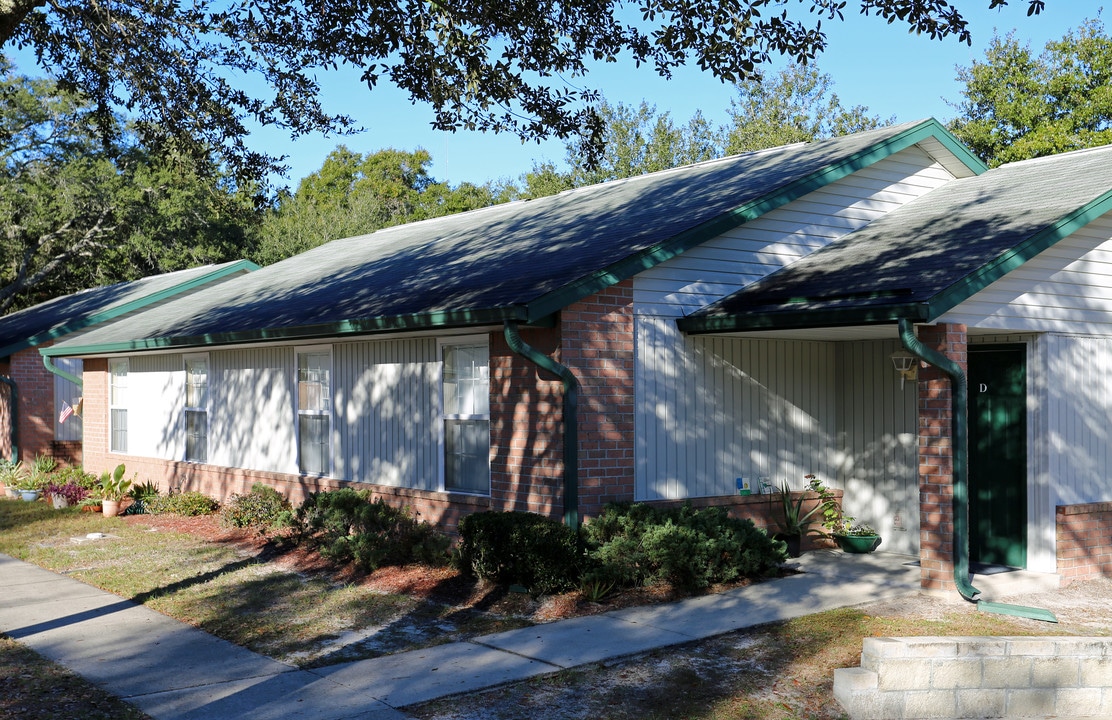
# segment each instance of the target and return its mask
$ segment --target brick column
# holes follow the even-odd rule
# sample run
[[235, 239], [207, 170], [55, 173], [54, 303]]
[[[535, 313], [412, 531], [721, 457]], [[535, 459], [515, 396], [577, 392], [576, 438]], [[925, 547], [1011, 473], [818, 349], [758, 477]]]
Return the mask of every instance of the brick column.
[[632, 501], [634, 496], [634, 353], [632, 280], [627, 280], [571, 305], [561, 312], [561, 354], [564, 362], [578, 377], [581, 387], [579, 397], [579, 518], [596, 516], [607, 502]]
[[[918, 388], [918, 473], [920, 492], [920, 542], [921, 588], [935, 590], [955, 590], [953, 556], [953, 485], [954, 481], [952, 423], [952, 388], [948, 376], [936, 367], [920, 368]], [[918, 327], [918, 338], [927, 347], [937, 350], [959, 364], [964, 371], [967, 367], [967, 339], [966, 326], [957, 323]]]

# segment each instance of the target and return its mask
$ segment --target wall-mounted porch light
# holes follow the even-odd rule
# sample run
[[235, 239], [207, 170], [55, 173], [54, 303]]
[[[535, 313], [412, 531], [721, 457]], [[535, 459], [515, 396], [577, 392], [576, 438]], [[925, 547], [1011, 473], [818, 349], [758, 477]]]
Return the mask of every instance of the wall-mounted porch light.
[[916, 380], [918, 368], [915, 356], [906, 351], [901, 349], [893, 353], [890, 357], [894, 367], [901, 378], [901, 389], [904, 388], [905, 381], [910, 380]]

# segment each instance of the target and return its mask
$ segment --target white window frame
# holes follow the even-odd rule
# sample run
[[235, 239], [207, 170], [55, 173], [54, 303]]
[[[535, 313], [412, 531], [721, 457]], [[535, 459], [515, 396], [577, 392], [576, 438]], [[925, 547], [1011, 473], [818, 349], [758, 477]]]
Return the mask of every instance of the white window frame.
[[[490, 455], [490, 442], [489, 379], [490, 359], [489, 336], [485, 335], [475, 335], [438, 338], [439, 391], [439, 487], [440, 491], [481, 496], [491, 496]], [[481, 346], [486, 349], [487, 361], [487, 405], [485, 413], [449, 413], [446, 404], [446, 379], [447, 375], [444, 360], [445, 350], [451, 347], [470, 347]], [[485, 421], [487, 425], [486, 462], [487, 475], [486, 488], [482, 491], [448, 487], [448, 457], [447, 424], [452, 421]]]
[[[182, 435], [184, 439], [183, 450], [183, 458], [185, 462], [207, 463], [209, 459], [209, 441], [211, 390], [211, 364], [207, 353], [200, 354], [188, 354], [183, 356], [184, 384], [182, 426]], [[189, 424], [188, 420], [191, 414], [204, 416], [204, 458], [191, 457], [189, 449]], [[190, 365], [199, 361], [204, 363], [204, 396], [202, 405], [190, 405], [190, 386], [191, 382]]]
[[[128, 357], [108, 360], [109, 380], [109, 452], [125, 454], [128, 452], [127, 445], [127, 438], [128, 392], [129, 384], [127, 380], [130, 370]], [[122, 447], [117, 444], [117, 430], [115, 418], [120, 411], [125, 419], [122, 438], [123, 440]], [[122, 384], [116, 381], [120, 376], [125, 380]], [[122, 366], [122, 374], [116, 371]]]
[[[296, 347], [294, 365], [294, 399], [296, 415], [295, 434], [297, 445], [297, 465], [299, 474], [324, 477], [331, 477], [334, 469], [333, 447], [334, 411], [334, 374], [333, 349], [331, 345], [319, 345]], [[301, 357], [308, 355], [328, 355], [327, 367], [328, 377], [326, 409], [307, 409], [301, 407], [301, 390], [300, 383]], [[302, 417], [323, 417], [327, 419], [325, 431], [326, 444], [325, 449], [325, 466], [321, 472], [306, 470], [302, 448]]]

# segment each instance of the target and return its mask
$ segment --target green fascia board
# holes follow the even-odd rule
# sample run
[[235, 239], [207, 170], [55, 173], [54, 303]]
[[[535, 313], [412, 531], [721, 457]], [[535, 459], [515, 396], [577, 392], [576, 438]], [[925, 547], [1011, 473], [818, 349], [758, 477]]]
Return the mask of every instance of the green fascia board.
[[649, 248], [643, 250], [536, 299], [528, 303], [528, 315], [532, 318], [548, 315], [584, 298], [677, 256], [698, 245], [814, 191], [850, 175], [928, 138], [934, 138], [979, 176], [989, 168], [937, 121], [931, 117], [899, 134], [856, 153], [836, 164], [828, 166], [764, 196]]
[[77, 346], [57, 346], [39, 349], [43, 356], [90, 356], [116, 354], [138, 351], [183, 349], [277, 341], [304, 341], [410, 331], [462, 328], [489, 325], [501, 325], [506, 319], [525, 323], [525, 312], [523, 308], [515, 306], [506, 308], [463, 310], [449, 310], [411, 315], [380, 317], [319, 325], [264, 329], [240, 332], [210, 334], [193, 337], [166, 337]]
[[933, 320], [949, 311], [1004, 276], [1098, 218], [1112, 211], [1112, 189], [1094, 200], [1064, 216], [1057, 222], [1034, 235], [929, 299], [929, 320]]
[[0, 349], [0, 357], [8, 356], [14, 353], [73, 333], [83, 329], [116, 319], [126, 314], [165, 300], [182, 293], [190, 291], [210, 283], [244, 271], [251, 272], [261, 268], [257, 264], [246, 260], [239, 260], [192, 279], [94, 314], [74, 319], [19, 342]]
[[841, 327], [895, 323], [901, 318], [908, 318], [916, 322], [926, 322], [928, 307], [922, 303], [902, 303], [869, 306], [828, 309], [817, 308], [794, 311], [755, 312], [736, 315], [686, 317], [677, 319], [677, 328], [690, 335], [779, 330], [792, 330], [829, 327]]

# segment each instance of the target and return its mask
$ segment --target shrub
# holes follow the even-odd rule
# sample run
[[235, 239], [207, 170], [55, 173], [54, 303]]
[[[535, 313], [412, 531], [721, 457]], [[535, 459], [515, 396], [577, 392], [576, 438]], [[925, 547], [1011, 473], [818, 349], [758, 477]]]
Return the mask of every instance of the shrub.
[[99, 476], [85, 472], [79, 467], [63, 467], [54, 471], [51, 477], [51, 482], [57, 485], [73, 484], [81, 487], [88, 491], [92, 491], [99, 488], [99, 484], [100, 480]]
[[351, 562], [369, 572], [382, 566], [412, 563], [442, 564], [447, 558], [448, 538], [426, 522], [416, 520], [408, 510], [395, 508], [379, 498], [372, 501], [370, 491], [346, 488], [311, 494], [297, 510], [295, 524], [299, 538], [317, 548], [321, 555], [336, 562]]
[[221, 525], [225, 527], [253, 528], [264, 534], [269, 530], [289, 526], [293, 521], [293, 511], [291, 505], [284, 495], [274, 488], [261, 483], [255, 483], [248, 494], [243, 495], [233, 494], [220, 510]]
[[590, 557], [602, 570], [603, 576], [615, 579], [623, 585], [634, 585], [665, 581], [687, 590], [702, 589], [714, 583], [735, 581], [744, 577], [766, 576], [774, 573], [785, 558], [783, 545], [770, 538], [750, 521], [730, 518], [725, 509], [716, 507], [695, 510], [688, 504], [674, 509], [659, 509], [646, 505], [618, 504], [607, 506], [601, 516], [584, 526], [585, 537], [591, 549]]
[[535, 594], [562, 592], [578, 587], [584, 566], [578, 532], [553, 519], [533, 513], [488, 511], [468, 515], [459, 523], [460, 543], [453, 561], [462, 572], [503, 584], [520, 584]]
[[217, 501], [199, 492], [193, 491], [185, 491], [152, 498], [146, 505], [147, 512], [154, 514], [176, 514], [186, 516], [193, 516], [208, 515], [216, 512], [218, 505]]
[[128, 507], [124, 514], [128, 515], [145, 514], [149, 512], [149, 508], [152, 502], [157, 499], [160, 493], [157, 485], [150, 480], [141, 483], [133, 484], [129, 490], [128, 495], [134, 502]]

